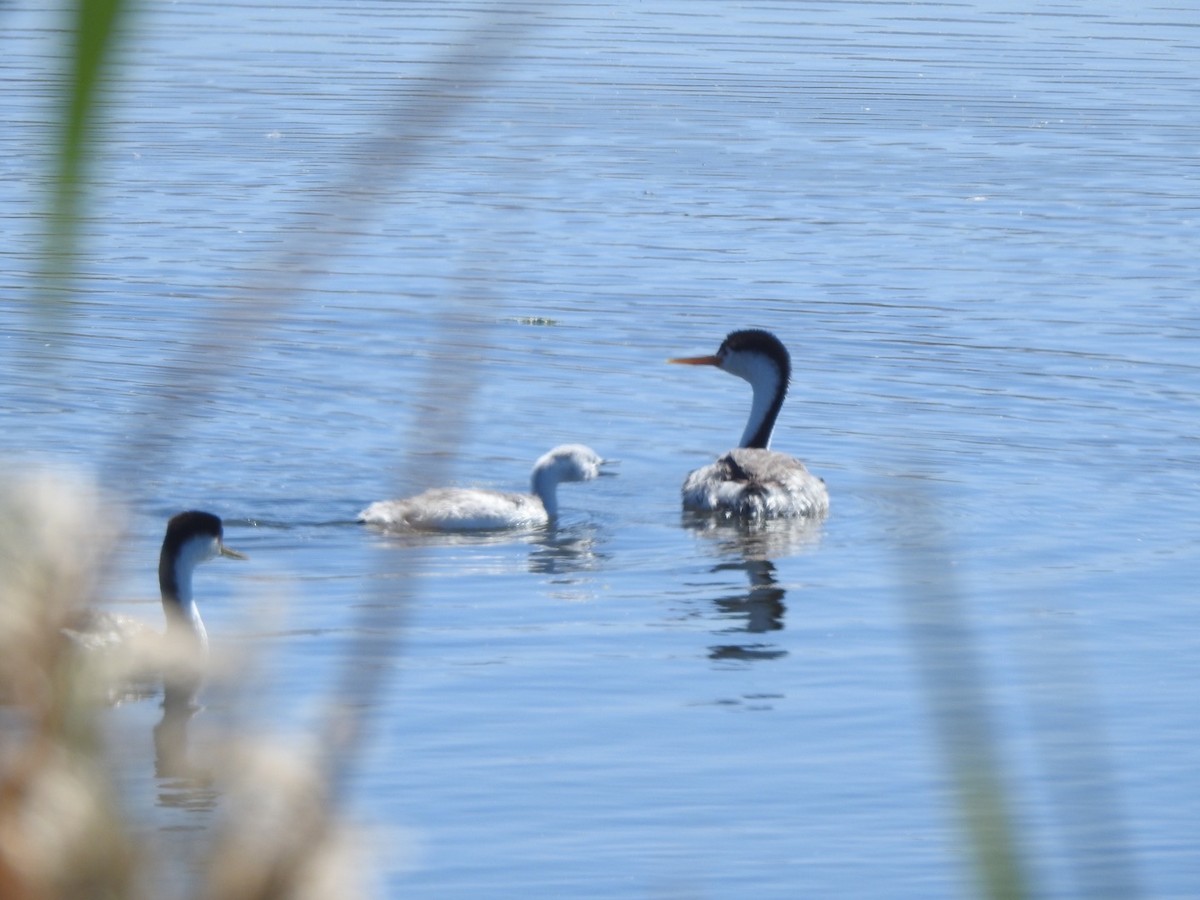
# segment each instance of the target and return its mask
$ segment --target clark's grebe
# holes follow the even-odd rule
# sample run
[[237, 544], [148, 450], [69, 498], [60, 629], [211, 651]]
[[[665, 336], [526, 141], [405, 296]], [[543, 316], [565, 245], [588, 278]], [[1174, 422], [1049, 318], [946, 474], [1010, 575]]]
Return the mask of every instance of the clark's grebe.
[[604, 460], [587, 446], [573, 444], [557, 446], [538, 459], [532, 470], [530, 494], [514, 493], [476, 488], [434, 488], [410, 498], [375, 502], [359, 513], [358, 521], [397, 530], [456, 532], [542, 526], [553, 521], [558, 515], [557, 487], [560, 482], [590, 481], [600, 475]]
[[689, 473], [682, 487], [683, 508], [694, 511], [748, 519], [814, 517], [826, 514], [830, 500], [823, 480], [811, 474], [797, 458], [769, 450], [773, 429], [785, 398], [790, 376], [790, 357], [784, 345], [770, 332], [755, 329], [734, 331], [725, 338], [715, 355], [672, 359], [671, 363], [714, 366], [750, 382], [753, 394], [750, 414], [738, 448], [727, 452], [714, 463]]
[[187, 511], [176, 515], [169, 520], [160, 554], [159, 569], [160, 592], [167, 625], [166, 632], [168, 641], [181, 640], [193, 641], [201, 650], [207, 650], [207, 635], [192, 592], [192, 575], [197, 565], [220, 556], [243, 560], [248, 559], [245, 555], [223, 544], [223, 525], [221, 519], [213, 514], [201, 511]]
[[164, 668], [169, 682], [184, 679], [190, 688], [197, 687], [208, 645], [206, 631], [192, 591], [193, 572], [199, 564], [219, 556], [244, 560], [248, 557], [223, 544], [223, 525], [220, 518], [208, 512], [188, 511], [173, 516], [168, 522], [160, 553], [158, 572], [161, 600], [166, 622], [165, 636], [161, 636], [139, 620], [123, 615], [89, 610], [82, 613], [64, 629], [65, 634], [84, 650], [146, 655], [144, 659], [126, 658], [122, 663], [135, 669], [153, 660], [155, 667]]

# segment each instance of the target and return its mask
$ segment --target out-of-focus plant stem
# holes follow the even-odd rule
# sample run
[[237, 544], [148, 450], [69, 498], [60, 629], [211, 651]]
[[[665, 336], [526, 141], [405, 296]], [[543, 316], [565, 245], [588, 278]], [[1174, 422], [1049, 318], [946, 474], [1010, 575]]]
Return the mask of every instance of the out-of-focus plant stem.
[[1035, 895], [1030, 883], [1029, 862], [1020, 841], [991, 716], [993, 701], [970, 624], [967, 602], [955, 579], [948, 538], [933, 500], [916, 489], [905, 497], [905, 507], [910, 509], [914, 529], [907, 546], [896, 545], [902, 552], [900, 572], [908, 630], [917, 666], [958, 807], [966, 849], [974, 866], [980, 896], [995, 900], [1022, 900]]
[[73, 20], [70, 30], [74, 44], [66, 58], [62, 98], [61, 128], [55, 149], [56, 161], [51, 188], [50, 215], [40, 289], [35, 294], [35, 302], [49, 327], [57, 322], [69, 301], [68, 281], [74, 272], [79, 253], [79, 240], [83, 198], [93, 152], [93, 133], [106, 72], [128, 3], [123, 0], [77, 0], [71, 13]]

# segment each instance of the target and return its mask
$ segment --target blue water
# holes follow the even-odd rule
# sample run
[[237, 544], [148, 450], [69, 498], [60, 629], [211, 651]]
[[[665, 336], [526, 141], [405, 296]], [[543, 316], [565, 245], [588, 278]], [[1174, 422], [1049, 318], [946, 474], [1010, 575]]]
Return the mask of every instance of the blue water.
[[[1037, 895], [1187, 897], [1200, 892], [1196, 834], [1198, 462], [1197, 276], [1200, 14], [1177, 5], [1070, 1], [1032, 11], [985, 3], [580, 4], [535, 6], [488, 20], [480, 6], [356, 3], [149, 5], [132, 17], [108, 111], [73, 302], [57, 320], [30, 313], [60, 34], [55, 16], [26, 4], [3, 10], [8, 126], [0, 132], [0, 321], [5, 455], [82, 465], [127, 499], [130, 519], [112, 602], [154, 620], [154, 563], [165, 517], [187, 506], [214, 510], [250, 563], [209, 565], [197, 579], [213, 646], [249, 659], [250, 698], [219, 688], [191, 729], [198, 749], [244, 719], [295, 744], [322, 729], [345, 676], [367, 705], [365, 738], [349, 767], [343, 817], [362, 830], [380, 894], [421, 897], [964, 897], [976, 884], [946, 755], [980, 713]], [[774, 442], [827, 479], [834, 508], [821, 527], [752, 534], [687, 527], [677, 508], [681, 477], [737, 441], [749, 403], [747, 386], [718, 372], [663, 365], [667, 357], [712, 352], [729, 329], [771, 328], [791, 347], [795, 378]], [[403, 541], [351, 523], [366, 502], [449, 481], [520, 489], [536, 456], [561, 441], [581, 441], [620, 461], [618, 478], [564, 487], [558, 532], [503, 540]], [[111, 713], [133, 820], [166, 847], [201, 845], [221, 806], [172, 807], [153, 775], [149, 732], [160, 711], [147, 700]], [[951, 590], [964, 627], [930, 630], [924, 601]]]

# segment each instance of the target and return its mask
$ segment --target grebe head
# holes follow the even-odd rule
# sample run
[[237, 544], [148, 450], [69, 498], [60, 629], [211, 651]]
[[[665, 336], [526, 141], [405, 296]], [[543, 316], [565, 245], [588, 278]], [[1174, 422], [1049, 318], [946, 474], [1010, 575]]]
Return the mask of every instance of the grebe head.
[[672, 359], [668, 362], [691, 365], [711, 365], [735, 375], [750, 383], [753, 391], [752, 408], [739, 446], [747, 448], [769, 448], [774, 425], [786, 396], [791, 370], [789, 353], [779, 339], [769, 332], [758, 329], [732, 331], [723, 341], [715, 355]]
[[245, 555], [223, 544], [223, 523], [217, 515], [201, 511], [187, 511], [176, 515], [169, 520], [162, 548], [162, 556], [174, 560], [178, 563], [186, 563], [191, 567], [218, 556], [225, 556], [238, 559], [247, 559]]
[[541, 499], [547, 515], [551, 519], [556, 518], [558, 509], [556, 492], [558, 483], [565, 482], [591, 481], [603, 473], [600, 467], [606, 462], [588, 446], [576, 444], [556, 446], [537, 460], [532, 471], [531, 482], [532, 493]]
[[555, 447], [537, 460], [534, 467], [534, 480], [538, 479], [539, 474], [556, 482], [579, 482], [592, 480], [602, 474], [601, 468], [607, 461], [603, 459], [593, 450], [585, 445], [570, 444]]
[[223, 525], [220, 518], [210, 513], [199, 511], [187, 511], [176, 515], [169, 520], [160, 555], [159, 572], [160, 587], [165, 601], [169, 598], [179, 603], [190, 603], [191, 575], [197, 565], [220, 555], [241, 560], [248, 557], [223, 544]]
[[728, 333], [715, 355], [670, 359], [671, 363], [694, 365], [711, 365], [735, 375], [755, 385], [765, 378], [787, 384], [791, 375], [790, 355], [781, 341], [770, 332], [759, 329], [745, 329]]

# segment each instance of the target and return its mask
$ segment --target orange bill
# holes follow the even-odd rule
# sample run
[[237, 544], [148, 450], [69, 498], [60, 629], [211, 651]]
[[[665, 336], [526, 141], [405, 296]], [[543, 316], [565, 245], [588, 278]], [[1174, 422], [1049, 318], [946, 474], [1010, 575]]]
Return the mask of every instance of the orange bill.
[[708, 356], [681, 358], [673, 358], [668, 360], [669, 363], [692, 365], [703, 365], [720, 366], [720, 357], [715, 355]]

